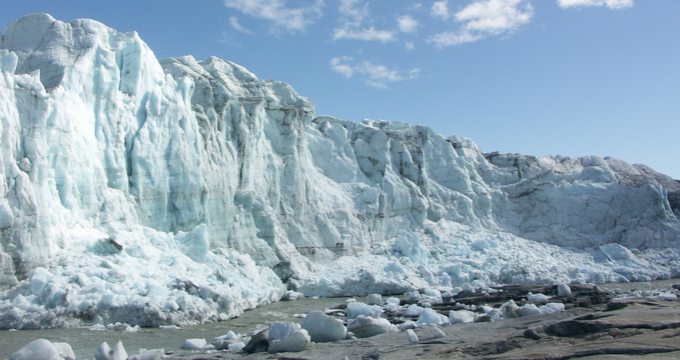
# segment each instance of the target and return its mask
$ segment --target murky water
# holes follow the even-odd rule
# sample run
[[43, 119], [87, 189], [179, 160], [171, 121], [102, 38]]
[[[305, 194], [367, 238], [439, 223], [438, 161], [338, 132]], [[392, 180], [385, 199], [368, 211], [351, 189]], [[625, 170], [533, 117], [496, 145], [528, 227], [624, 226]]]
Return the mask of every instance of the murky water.
[[154, 349], [163, 348], [167, 351], [173, 351], [177, 354], [193, 352], [180, 349], [186, 339], [197, 338], [204, 338], [210, 343], [213, 338], [224, 335], [231, 330], [237, 333], [244, 333], [248, 334], [257, 329], [264, 329], [270, 324], [277, 321], [288, 321], [301, 323], [303, 319], [296, 318], [292, 315], [307, 313], [314, 310], [321, 310], [332, 307], [345, 302], [346, 298], [316, 299], [306, 298], [300, 300], [288, 302], [278, 302], [245, 312], [241, 317], [227, 321], [184, 328], [178, 330], [151, 328], [143, 328], [135, 333], [117, 332], [112, 330], [98, 331], [91, 331], [87, 328], [51, 329], [44, 330], [0, 331], [0, 360], [9, 359], [10, 355], [32, 341], [38, 339], [43, 338], [53, 342], [66, 342], [72, 347], [78, 360], [87, 359], [93, 359], [94, 351], [105, 341], [113, 348], [120, 339], [123, 343], [128, 355], [136, 354], [139, 348]]
[[680, 284], [680, 279], [672, 279], [668, 280], [661, 280], [649, 282], [639, 282], [621, 283], [617, 283], [597, 284], [600, 289], [611, 291], [615, 291], [617, 288], [624, 292], [637, 291], [648, 291], [657, 289], [660, 290], [672, 290], [672, 285], [676, 284]]
[[[166, 330], [155, 328], [144, 328], [136, 333], [117, 332], [112, 330], [100, 331], [91, 331], [85, 328], [9, 331], [0, 331], [0, 360], [8, 359], [10, 355], [31, 341], [42, 338], [55, 342], [65, 342], [70, 344], [74, 351], [78, 360], [87, 359], [93, 359], [94, 350], [105, 340], [112, 347], [121, 339], [129, 355], [136, 354], [139, 348], [154, 349], [163, 348], [167, 351], [173, 351], [177, 354], [189, 354], [193, 352], [180, 349], [186, 339], [195, 338], [204, 338], [210, 343], [214, 337], [225, 335], [229, 330], [239, 333], [250, 333], [255, 330], [264, 328], [275, 321], [289, 321], [301, 323], [302, 319], [293, 317], [297, 314], [301, 314], [332, 307], [344, 303], [347, 298], [317, 299], [307, 298], [295, 301], [275, 303], [245, 312], [242, 316], [228, 321], [184, 328], [179, 330]], [[597, 286], [603, 289], [613, 291], [618, 288], [625, 292], [635, 290], [644, 291], [657, 289], [670, 290], [673, 284], [680, 284], [680, 279], [673, 279], [649, 282], [621, 283], [602, 284]], [[201, 353], [195, 350], [194, 354]]]

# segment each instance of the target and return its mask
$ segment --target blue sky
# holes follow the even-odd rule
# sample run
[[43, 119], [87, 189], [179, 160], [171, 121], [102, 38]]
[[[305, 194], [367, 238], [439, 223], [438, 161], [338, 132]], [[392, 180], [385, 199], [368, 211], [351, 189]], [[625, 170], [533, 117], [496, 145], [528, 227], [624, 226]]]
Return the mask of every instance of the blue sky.
[[396, 120], [429, 126], [446, 136], [456, 134], [472, 138], [483, 151], [509, 152], [540, 156], [549, 155], [581, 156], [596, 155], [617, 157], [631, 163], [642, 163], [680, 180], [680, 0], [474, 0], [422, 1], [400, 0], [223, 0], [67, 1], [8, 1], [0, 15], [0, 28], [28, 13], [46, 12], [63, 21], [90, 17], [122, 32], [136, 30], [159, 58], [191, 54], [200, 60], [213, 55], [245, 66], [260, 78], [285, 81], [317, 105], [317, 112], [359, 122], [362, 118]]

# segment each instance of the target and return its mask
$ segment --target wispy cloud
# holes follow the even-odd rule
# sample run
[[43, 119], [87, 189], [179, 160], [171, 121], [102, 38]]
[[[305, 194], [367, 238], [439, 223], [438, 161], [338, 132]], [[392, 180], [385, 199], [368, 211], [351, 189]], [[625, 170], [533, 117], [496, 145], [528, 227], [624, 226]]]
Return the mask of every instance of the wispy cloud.
[[519, 27], [529, 22], [533, 15], [533, 7], [525, 0], [477, 0], [464, 8], [454, 15], [454, 19], [462, 24], [458, 30], [446, 32], [434, 35], [428, 41], [441, 48], [447, 46], [457, 45], [463, 43], [476, 41], [484, 38], [488, 36], [498, 35], [503, 33], [516, 31]]
[[437, 18], [441, 19], [445, 21], [449, 19], [450, 15], [448, 7], [448, 0], [444, 0], [442, 1], [438, 1], [433, 4], [431, 8], [431, 16]]
[[333, 40], [347, 39], [369, 41], [375, 41], [388, 42], [397, 40], [396, 31], [380, 30], [376, 30], [374, 26], [364, 28], [363, 23], [369, 16], [368, 3], [365, 3], [361, 6], [357, 6], [358, 0], [340, 0], [339, 10], [342, 15], [340, 19], [343, 25], [333, 30]]
[[351, 27], [344, 26], [334, 30], [333, 40], [345, 39], [352, 40], [375, 41], [385, 42], [396, 41], [396, 31], [377, 30], [373, 27], [360, 29]]
[[239, 22], [237, 17], [236, 16], [232, 16], [229, 18], [229, 22], [232, 27], [239, 32], [251, 35], [253, 34], [253, 32], [243, 27]]
[[398, 18], [398, 26], [399, 30], [405, 33], [411, 33], [416, 31], [418, 26], [418, 22], [409, 15], [405, 15]]
[[330, 63], [332, 69], [337, 72], [346, 77], [351, 78], [356, 75], [362, 77], [364, 82], [368, 85], [380, 88], [386, 89], [390, 83], [406, 80], [418, 78], [420, 73], [420, 69], [415, 68], [404, 74], [397, 70], [391, 70], [383, 65], [373, 63], [369, 61], [357, 62], [351, 57], [344, 56], [344, 57], [333, 58]]
[[333, 58], [330, 63], [333, 70], [339, 73], [348, 78], [353, 77], [354, 73], [354, 68], [350, 65], [346, 63], [354, 60], [353, 58], [345, 56], [337, 58]]
[[323, 0], [318, 0], [310, 1], [308, 6], [297, 8], [290, 8], [286, 6], [286, 0], [223, 0], [226, 7], [235, 9], [247, 15], [272, 22], [276, 28], [292, 32], [300, 31], [304, 31], [308, 25], [312, 23], [322, 15]]
[[633, 0], [558, 0], [557, 2], [559, 6], [563, 8], [576, 7], [602, 6], [606, 6], [612, 9], [621, 9], [631, 7], [635, 4]]

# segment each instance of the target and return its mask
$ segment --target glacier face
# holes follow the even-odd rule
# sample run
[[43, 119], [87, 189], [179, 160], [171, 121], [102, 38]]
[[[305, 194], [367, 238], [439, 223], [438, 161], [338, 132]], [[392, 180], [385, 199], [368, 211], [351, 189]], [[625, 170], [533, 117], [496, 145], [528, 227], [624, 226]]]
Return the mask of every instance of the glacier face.
[[314, 105], [283, 82], [261, 80], [241, 66], [213, 57], [199, 62], [190, 56], [158, 60], [136, 33], [119, 33], [93, 20], [58, 21], [45, 14], [31, 14], [6, 27], [0, 52], [1, 177], [0, 224], [0, 327], [72, 326], [82, 323], [123, 321], [135, 324], [190, 323], [234, 317], [246, 309], [281, 299], [287, 288], [311, 295], [361, 295], [373, 292], [394, 293], [425, 287], [482, 286], [505, 283], [590, 282], [642, 280], [680, 276], [677, 258], [680, 235], [680, 183], [641, 165], [631, 165], [614, 158], [537, 157], [481, 152], [471, 140], [459, 136], [443, 137], [427, 127], [367, 119], [360, 123], [315, 114]]

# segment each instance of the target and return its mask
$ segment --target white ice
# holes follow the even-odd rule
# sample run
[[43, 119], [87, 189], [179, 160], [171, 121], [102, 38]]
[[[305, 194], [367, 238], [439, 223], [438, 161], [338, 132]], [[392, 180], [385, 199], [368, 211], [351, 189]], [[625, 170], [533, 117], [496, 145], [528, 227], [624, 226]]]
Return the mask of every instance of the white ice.
[[406, 331], [406, 335], [409, 342], [416, 343], [419, 341], [417, 334], [411, 329], [407, 329]]
[[311, 341], [316, 342], [331, 342], [343, 339], [346, 337], [347, 329], [342, 322], [330, 317], [321, 311], [313, 311], [308, 313], [303, 322], [301, 327], [307, 331], [311, 338]]
[[368, 316], [377, 318], [381, 315], [383, 311], [380, 307], [360, 302], [352, 302], [347, 305], [346, 312], [349, 319], [353, 319], [359, 316]]
[[534, 301], [539, 304], [545, 304], [549, 301], [549, 297], [545, 295], [540, 293], [534, 294], [530, 292], [527, 295], [527, 299], [530, 301]]
[[348, 322], [347, 331], [352, 332], [356, 337], [361, 338], [371, 337], [380, 334], [399, 331], [399, 330], [386, 319], [382, 318], [377, 318], [369, 316], [360, 315], [354, 319], [353, 319]]
[[433, 310], [426, 307], [421, 313], [417, 322], [418, 324], [439, 325], [449, 325], [449, 319]]
[[483, 152], [471, 140], [457, 135], [445, 137], [424, 126], [378, 120], [354, 122], [316, 114], [314, 104], [283, 82], [259, 79], [240, 65], [212, 57], [199, 61], [190, 56], [158, 60], [136, 32], [120, 33], [94, 20], [59, 21], [46, 14], [31, 14], [5, 27], [0, 54], [0, 329], [121, 324], [132, 326], [187, 325], [233, 318], [246, 310], [287, 297], [389, 295], [430, 288], [430, 305], [460, 289], [469, 290], [503, 284], [554, 284], [644, 281], [680, 276], [679, 183], [643, 165], [630, 165], [616, 158], [547, 156], [541, 157]]
[[127, 360], [158, 360], [163, 359], [165, 355], [164, 353], [164, 349], [154, 349], [152, 350], [140, 349], [138, 354], [132, 355], [127, 358]]
[[288, 352], [299, 352], [303, 351], [307, 349], [311, 341], [311, 339], [306, 329], [299, 329], [288, 335], [282, 338], [273, 340], [270, 339], [270, 343], [268, 351], [269, 353]]
[[192, 339], [187, 339], [185, 342], [181, 347], [183, 349], [194, 350], [198, 350], [202, 349], [206, 346], [207, 342], [205, 339], [201, 338], [196, 338]]
[[38, 339], [26, 345], [10, 356], [9, 360], [62, 360], [59, 350], [50, 341], [43, 339]]
[[300, 324], [289, 322], [275, 322], [271, 324], [269, 330], [269, 334], [268, 338], [270, 342], [282, 339], [291, 335], [297, 331], [301, 329]]
[[459, 310], [455, 311], [451, 310], [449, 314], [449, 320], [450, 324], [463, 324], [470, 323], [474, 322], [475, 317], [475, 313], [471, 311], [467, 310]]
[[570, 287], [566, 284], [558, 284], [558, 297], [565, 297], [571, 295], [572, 292]]
[[118, 341], [115, 347], [112, 350], [106, 342], [102, 343], [95, 351], [94, 356], [95, 360], [126, 360], [128, 357], [126, 350], [125, 350], [122, 342]]

